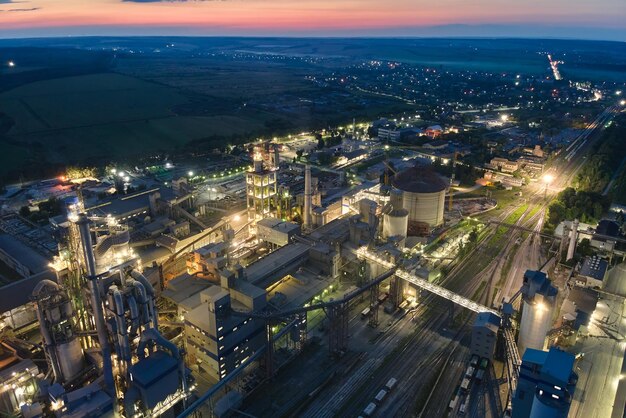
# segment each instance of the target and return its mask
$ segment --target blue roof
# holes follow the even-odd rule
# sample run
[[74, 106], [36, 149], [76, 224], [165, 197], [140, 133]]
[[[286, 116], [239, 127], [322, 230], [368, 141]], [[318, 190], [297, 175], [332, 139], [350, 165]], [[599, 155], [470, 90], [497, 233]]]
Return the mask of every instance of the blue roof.
[[550, 348], [547, 358], [542, 370], [545, 373], [564, 382], [568, 382], [574, 366], [575, 357], [571, 354], [556, 348]]
[[536, 364], [540, 365], [542, 374], [548, 375], [555, 379], [565, 382], [569, 381], [574, 365], [575, 358], [574, 355], [553, 347], [548, 351], [527, 348], [523, 356], [522, 362]]
[[531, 363], [540, 365], [544, 364], [548, 355], [548, 351], [539, 350], [535, 349], [527, 348], [523, 355], [522, 362], [525, 363]]

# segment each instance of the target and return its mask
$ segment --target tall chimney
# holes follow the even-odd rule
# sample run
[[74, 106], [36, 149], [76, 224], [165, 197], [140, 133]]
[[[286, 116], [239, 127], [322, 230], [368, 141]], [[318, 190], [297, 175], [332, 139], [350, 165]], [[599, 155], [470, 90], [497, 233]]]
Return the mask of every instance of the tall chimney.
[[311, 223], [311, 209], [312, 211], [311, 204], [312, 195], [311, 188], [311, 169], [309, 163], [305, 167], [305, 185], [304, 196], [303, 219], [303, 223], [305, 227], [309, 227]]

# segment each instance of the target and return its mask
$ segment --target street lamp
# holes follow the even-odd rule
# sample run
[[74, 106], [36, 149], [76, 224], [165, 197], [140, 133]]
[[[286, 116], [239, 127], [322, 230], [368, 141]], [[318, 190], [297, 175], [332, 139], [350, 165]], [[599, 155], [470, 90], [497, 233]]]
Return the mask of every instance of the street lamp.
[[544, 199], [547, 198], [547, 191], [550, 183], [554, 180], [554, 176], [550, 174], [545, 174], [543, 177], [543, 181], [545, 185], [544, 194]]

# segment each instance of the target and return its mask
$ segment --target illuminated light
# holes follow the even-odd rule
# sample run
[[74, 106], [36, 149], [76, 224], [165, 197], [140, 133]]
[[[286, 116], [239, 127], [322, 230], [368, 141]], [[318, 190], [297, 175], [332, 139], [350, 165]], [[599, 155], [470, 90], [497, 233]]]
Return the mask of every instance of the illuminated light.
[[9, 61], [8, 64], [9, 67], [15, 67], [15, 62], [13, 61]]
[[538, 311], [544, 311], [546, 308], [545, 304], [542, 302], [538, 302], [535, 306]]
[[500, 116], [501, 121], [503, 122], [507, 122], [509, 120], [509, 116], [505, 114], [504, 114]]
[[545, 174], [543, 177], [543, 182], [547, 184], [549, 184], [554, 180], [554, 176], [550, 174]]
[[112, 175], [116, 175], [117, 174], [117, 170], [114, 168], [110, 170], [110, 172]]
[[237, 222], [241, 220], [241, 219], [240, 215], [235, 215], [233, 218], [234, 221]]
[[188, 174], [190, 177], [194, 175], [194, 172], [193, 171], [189, 171]]
[[626, 104], [626, 100], [621, 100], [620, 103], [621, 106], [625, 106]]

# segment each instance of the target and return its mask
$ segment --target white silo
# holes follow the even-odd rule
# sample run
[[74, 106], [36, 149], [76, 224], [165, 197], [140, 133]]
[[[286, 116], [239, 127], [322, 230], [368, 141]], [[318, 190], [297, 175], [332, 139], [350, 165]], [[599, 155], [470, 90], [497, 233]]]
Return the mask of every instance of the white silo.
[[527, 270], [523, 277], [522, 296], [522, 316], [520, 327], [518, 342], [518, 346], [521, 357], [527, 348], [531, 348], [541, 350], [545, 350], [546, 338], [548, 333], [552, 326], [553, 318], [558, 290], [553, 286], [545, 273], [538, 271]]
[[399, 237], [402, 246], [404, 246], [404, 240], [407, 236], [408, 222], [408, 211], [403, 206], [403, 196], [401, 190], [392, 190], [390, 198], [390, 210], [384, 214], [383, 221], [383, 238], [387, 239], [391, 237]]

